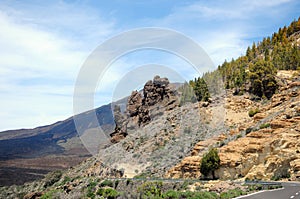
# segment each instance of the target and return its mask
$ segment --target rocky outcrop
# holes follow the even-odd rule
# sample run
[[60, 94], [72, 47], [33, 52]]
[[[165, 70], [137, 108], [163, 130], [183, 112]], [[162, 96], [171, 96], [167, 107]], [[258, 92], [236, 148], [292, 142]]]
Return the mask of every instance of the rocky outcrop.
[[127, 130], [127, 119], [124, 114], [121, 113], [121, 109], [120, 106], [116, 105], [115, 104], [114, 111], [115, 128], [114, 131], [110, 134], [111, 138], [111, 142], [114, 143], [116, 143], [123, 139], [128, 135]]
[[159, 76], [155, 76], [153, 80], [149, 80], [144, 86], [143, 90], [143, 94], [137, 91], [133, 91], [128, 99], [126, 110], [125, 114], [122, 114], [120, 108], [118, 108], [114, 111], [115, 119], [116, 126], [114, 132], [110, 134], [112, 143], [116, 143], [123, 139], [127, 136], [127, 128], [132, 130], [145, 125], [149, 123], [153, 119], [158, 116], [162, 115], [166, 111], [172, 110], [179, 105], [179, 103], [176, 94], [176, 89], [172, 87], [168, 79], [166, 78], [160, 78]]
[[176, 93], [175, 95], [175, 90], [171, 87], [168, 79], [166, 78], [160, 78], [159, 76], [155, 76], [153, 80], [154, 81], [148, 81], [145, 85], [143, 91], [144, 97], [143, 101], [143, 105], [149, 107], [161, 102], [163, 102], [163, 105], [169, 109], [170, 110], [174, 108], [176, 104], [175, 103], [177, 100]]
[[176, 90], [171, 86], [169, 80], [166, 78], [160, 78], [159, 76], [155, 76], [153, 80], [149, 80], [144, 86], [143, 91], [143, 95], [137, 91], [133, 91], [128, 101], [127, 107], [127, 111], [129, 118], [133, 124], [138, 124], [138, 126], [142, 126], [148, 123], [156, 116], [162, 114], [166, 110], [171, 110], [178, 106], [178, 102], [176, 94]]
[[140, 107], [142, 106], [142, 97], [141, 93], [137, 91], [133, 91], [130, 96], [127, 103], [127, 112], [129, 116], [129, 117], [133, 117], [138, 116], [140, 111]]

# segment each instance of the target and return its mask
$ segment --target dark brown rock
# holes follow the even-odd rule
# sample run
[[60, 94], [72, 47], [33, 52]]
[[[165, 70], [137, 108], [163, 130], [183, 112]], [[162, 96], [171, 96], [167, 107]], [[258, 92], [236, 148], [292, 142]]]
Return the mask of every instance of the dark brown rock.
[[139, 111], [139, 107], [143, 106], [142, 105], [142, 97], [141, 93], [140, 93], [137, 91], [133, 91], [131, 95], [128, 100], [127, 107], [127, 111], [130, 117], [133, 117], [138, 115]]
[[114, 111], [114, 115], [115, 125], [116, 125], [114, 130], [113, 133], [110, 134], [112, 143], [116, 143], [123, 139], [128, 135], [127, 130], [127, 119], [125, 115], [121, 112], [120, 106], [116, 105], [115, 104]]
[[172, 88], [167, 78], [160, 78], [159, 76], [155, 76], [153, 80], [149, 80], [144, 86], [143, 91], [143, 95], [137, 91], [133, 91], [130, 96], [127, 103], [127, 110], [125, 115], [121, 113], [120, 107], [115, 107], [114, 114], [115, 121], [116, 125], [114, 132], [110, 134], [111, 138], [111, 142], [116, 143], [123, 139], [127, 136], [127, 128], [132, 129], [148, 124], [154, 117], [162, 115], [166, 110], [171, 110], [178, 106], [179, 104], [176, 94], [176, 89]]

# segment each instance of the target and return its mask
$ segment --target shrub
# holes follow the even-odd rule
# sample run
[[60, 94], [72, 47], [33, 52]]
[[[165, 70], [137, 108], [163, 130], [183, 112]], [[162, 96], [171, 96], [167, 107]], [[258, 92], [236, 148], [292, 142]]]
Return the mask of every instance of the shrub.
[[289, 167], [289, 163], [284, 163], [282, 166], [275, 171], [273, 176], [272, 176], [271, 180], [277, 181], [283, 178], [290, 178]]
[[132, 183], [132, 180], [131, 179], [127, 179], [126, 182], [126, 186], [127, 186]]
[[53, 185], [55, 183], [59, 181], [62, 175], [62, 171], [58, 171], [60, 170], [56, 171], [50, 173], [46, 175], [45, 180], [44, 188], [46, 188]]
[[186, 190], [188, 186], [192, 184], [193, 184], [193, 182], [189, 180], [184, 180], [183, 185], [182, 183], [181, 188], [185, 190], [185, 188]]
[[105, 186], [109, 187], [113, 187], [113, 182], [110, 180], [103, 180], [105, 181], [101, 182], [100, 186], [103, 187], [107, 187]]
[[178, 199], [180, 195], [181, 194], [176, 191], [172, 190], [168, 190], [167, 192], [162, 195], [162, 198], [171, 199]]
[[116, 180], [114, 186], [115, 190], [118, 186], [120, 181], [118, 180]]
[[266, 124], [261, 124], [260, 127], [260, 129], [267, 128], [271, 127], [270, 126], [270, 124], [268, 123], [264, 123]]
[[255, 114], [259, 113], [259, 109], [257, 108], [253, 109], [250, 109], [248, 113], [249, 117], [253, 117]]
[[214, 180], [215, 178], [214, 171], [220, 167], [220, 160], [217, 149], [215, 148], [211, 148], [208, 153], [204, 155], [201, 161], [200, 170], [201, 173], [205, 176], [207, 176], [211, 171]]
[[180, 195], [181, 197], [180, 198], [198, 199], [200, 198], [203, 199], [215, 199], [219, 198], [217, 194], [213, 192], [195, 192], [187, 191], [185, 192], [181, 192]]
[[252, 129], [251, 127], [250, 127], [246, 129], [246, 135], [250, 133], [251, 133]]
[[143, 195], [147, 197], [145, 198], [156, 196], [160, 196], [162, 195], [161, 190], [162, 186], [162, 182], [147, 182], [143, 183], [139, 188], [138, 186], [138, 191]]
[[233, 189], [226, 192], [221, 193], [220, 196], [221, 199], [229, 199], [243, 195], [244, 195], [247, 193], [238, 188], [235, 189]]
[[100, 188], [96, 193], [97, 195], [102, 196], [105, 198], [110, 199], [114, 199], [118, 197], [121, 194], [114, 189], [112, 188]]
[[60, 191], [58, 190], [53, 190], [49, 191], [44, 194], [39, 198], [42, 199], [51, 199], [55, 197], [53, 195], [58, 192]]
[[60, 185], [64, 185], [72, 180], [71, 179], [69, 176], [65, 176], [63, 180], [60, 184]]
[[96, 184], [97, 186], [97, 182], [93, 181], [89, 183], [88, 186], [87, 193], [87, 197], [92, 198], [92, 199], [95, 198], [95, 193], [94, 195]]
[[248, 191], [252, 192], [253, 191], [258, 191], [263, 189], [263, 186], [260, 184], [250, 184], [252, 185], [248, 185], [248, 189], [247, 187]]

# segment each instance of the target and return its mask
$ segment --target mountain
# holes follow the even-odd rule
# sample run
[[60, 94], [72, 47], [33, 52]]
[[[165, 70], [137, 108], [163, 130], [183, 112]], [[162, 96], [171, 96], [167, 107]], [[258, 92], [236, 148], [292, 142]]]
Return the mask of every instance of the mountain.
[[[47, 174], [44, 179], [18, 186], [0, 188], [1, 197], [9, 198], [142, 198], [230, 198], [267, 187], [258, 184], [250, 185], [245, 182], [243, 186], [240, 181], [257, 180], [281, 180], [300, 181], [300, 146], [298, 141], [300, 137], [300, 73], [299, 69], [300, 41], [300, 18], [289, 26], [282, 29], [247, 50], [246, 55], [230, 62], [225, 62], [215, 71], [210, 72], [176, 89], [171, 85], [168, 79], [157, 76], [145, 83], [143, 90], [139, 92], [133, 91], [128, 98], [125, 113], [117, 104], [113, 109], [116, 124], [108, 135], [109, 139], [99, 147], [99, 153], [64, 171], [57, 171]], [[88, 121], [89, 112], [81, 116]], [[82, 128], [95, 126], [87, 122]], [[205, 172], [201, 169], [204, 164], [209, 169]], [[238, 180], [240, 183], [229, 182], [225, 180]], [[200, 181], [199, 179], [212, 180], [218, 179], [218, 181]], [[274, 188], [278, 188], [280, 184], [273, 183]], [[214, 152], [213, 156], [208, 154]]]
[[[209, 189], [212, 195], [210, 198], [219, 198], [220, 194], [225, 194], [228, 189], [237, 190], [242, 193], [259, 189], [248, 185], [241, 186], [240, 183], [229, 183], [224, 180], [230, 179], [249, 180], [276, 180], [281, 179], [300, 180], [300, 150], [298, 141], [300, 134], [300, 71], [278, 71], [276, 77], [280, 86], [278, 93], [274, 94], [270, 100], [258, 100], [248, 93], [236, 96], [233, 89], [212, 96], [207, 102], [203, 101], [179, 103], [183, 94], [166, 86], [156, 86], [154, 82], [161, 79], [156, 79], [145, 84], [143, 94], [134, 91], [128, 99], [127, 108], [129, 114], [117, 117], [117, 124], [111, 136], [112, 141], [99, 151], [98, 155], [89, 158], [77, 165], [64, 171], [58, 171], [47, 174], [44, 179], [26, 184], [21, 187], [12, 186], [0, 189], [2, 196], [8, 198], [12, 197], [37, 198], [41, 196], [53, 198], [77, 198], [102, 196], [112, 198], [136, 198], [141, 194], [146, 196], [158, 194], [159, 198], [173, 190], [177, 194], [191, 190], [195, 191], [199, 194], [209, 194], [204, 191]], [[204, 176], [200, 171], [201, 160], [210, 148], [217, 148], [220, 159], [220, 166], [215, 172], [215, 176], [223, 181], [206, 182], [197, 180], [204, 177], [211, 178], [211, 176]], [[124, 129], [122, 125], [127, 125], [126, 135], [119, 129]]]
[[[75, 127], [73, 117], [60, 121], [53, 124], [32, 129], [23, 129], [0, 132], [0, 185], [22, 184], [27, 181], [43, 177], [44, 176], [40, 174], [44, 174], [52, 170], [67, 168], [75, 165], [87, 158], [91, 156], [90, 154], [82, 144]], [[101, 126], [106, 132], [110, 132], [114, 126], [114, 121], [111, 109], [111, 104], [109, 104], [95, 109], [98, 121]], [[85, 118], [89, 118], [92, 112], [89, 111], [78, 115], [78, 117]], [[89, 128], [94, 128], [99, 124], [91, 123]], [[126, 99], [123, 99], [117, 103], [125, 103]], [[14, 176], [21, 176], [17, 178]]]

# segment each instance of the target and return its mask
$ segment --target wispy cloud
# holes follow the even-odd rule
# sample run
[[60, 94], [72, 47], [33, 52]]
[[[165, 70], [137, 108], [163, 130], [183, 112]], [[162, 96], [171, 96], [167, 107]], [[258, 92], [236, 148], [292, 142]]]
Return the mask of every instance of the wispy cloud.
[[28, 9], [20, 9], [6, 5], [0, 5], [0, 84], [1, 123], [0, 129], [27, 127], [33, 127], [37, 125], [49, 124], [59, 119], [63, 119], [72, 115], [72, 99], [75, 80], [80, 67], [92, 49], [102, 40], [103, 40], [113, 32], [113, 22], [104, 23], [95, 13], [82, 11], [79, 6], [78, 8], [62, 3], [47, 6], [47, 11], [41, 9], [37, 6], [33, 6]]
[[[283, 25], [287, 25], [292, 20], [299, 17], [300, 2], [296, 0], [280, 0], [268, 1], [250, 0], [240, 1], [236, 0], [228, 1], [223, 0], [213, 1], [194, 1], [190, 0], [181, 2], [167, 1], [144, 1], [136, 3], [129, 1], [117, 1], [108, 3], [104, 1], [38, 1], [32, 0], [28, 2], [16, 1], [0, 1], [0, 104], [1, 108], [0, 119], [0, 130], [24, 127], [32, 127], [49, 123], [72, 116], [72, 100], [75, 80], [81, 66], [90, 53], [102, 42], [118, 33], [134, 28], [138, 28], [147, 26], [164, 27], [177, 30], [197, 41], [207, 52], [216, 65], [234, 57], [240, 56], [251, 43], [271, 34]], [[100, 96], [96, 93], [95, 100], [98, 106], [111, 100], [111, 92], [130, 70], [135, 70], [140, 66], [150, 63], [155, 63], [175, 68], [182, 67], [180, 73], [189, 77], [193, 76], [181, 60], [173, 56], [164, 56], [161, 52], [153, 53], [136, 53], [120, 60], [113, 65], [101, 82], [102, 90]], [[125, 44], [132, 41], [127, 40], [119, 44]], [[119, 48], [118, 45], [110, 47]]]
[[293, 0], [258, 1], [239, 1], [235, 0], [231, 1], [217, 0], [219, 1], [195, 1], [185, 6], [175, 7], [170, 14], [160, 19], [148, 19], [148, 23], [158, 26], [163, 26], [173, 28], [183, 32], [199, 42], [212, 58], [216, 65], [221, 64], [226, 59], [235, 58], [245, 52], [247, 46], [251, 45], [253, 41], [259, 41], [263, 37], [268, 36], [279, 28], [297, 17], [297, 9], [300, 5], [297, 1]]

